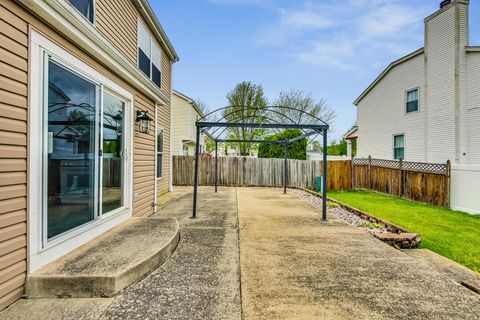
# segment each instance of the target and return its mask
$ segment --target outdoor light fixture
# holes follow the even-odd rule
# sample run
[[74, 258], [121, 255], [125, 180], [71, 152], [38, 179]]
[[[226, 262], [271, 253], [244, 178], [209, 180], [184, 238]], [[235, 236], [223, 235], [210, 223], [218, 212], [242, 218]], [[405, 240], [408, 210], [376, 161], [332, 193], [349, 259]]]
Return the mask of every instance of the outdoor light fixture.
[[150, 123], [153, 119], [153, 118], [149, 116], [148, 111], [144, 111], [138, 110], [136, 112], [136, 121], [138, 124], [138, 130], [142, 133], [149, 133], [150, 129]]

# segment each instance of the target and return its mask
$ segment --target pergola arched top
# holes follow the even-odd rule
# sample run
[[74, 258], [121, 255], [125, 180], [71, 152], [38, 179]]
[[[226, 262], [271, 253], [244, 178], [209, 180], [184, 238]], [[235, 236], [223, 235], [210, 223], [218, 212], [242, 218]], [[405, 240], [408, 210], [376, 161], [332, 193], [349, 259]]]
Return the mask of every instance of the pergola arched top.
[[329, 125], [320, 118], [306, 111], [285, 106], [268, 106], [256, 108], [240, 109], [231, 110], [231, 106], [221, 108], [217, 109], [207, 114], [197, 121], [197, 127], [200, 127], [201, 132], [205, 133], [212, 139], [219, 142], [253, 142], [257, 143], [264, 142], [273, 142], [264, 140], [242, 140], [236, 139], [233, 141], [227, 139], [223, 136], [228, 127], [234, 127], [248, 129], [255, 129], [260, 128], [277, 130], [282, 129], [290, 129], [294, 128], [299, 129], [306, 135], [294, 141], [316, 134], [323, 134], [323, 131], [329, 129]]
[[[326, 165], [327, 159], [326, 153], [327, 145], [327, 136], [329, 125], [324, 121], [318, 117], [306, 111], [285, 106], [267, 106], [255, 108], [234, 108], [227, 106], [213, 111], [207, 114], [196, 122], [196, 141], [200, 141], [200, 133], [204, 133], [215, 141], [215, 192], [217, 192], [218, 150], [218, 143], [223, 142], [246, 143], [279, 143], [284, 144], [284, 168], [283, 172], [284, 188], [284, 193], [286, 193], [287, 187], [287, 156], [288, 144], [315, 135], [323, 135], [323, 160]], [[240, 128], [249, 130], [254, 129], [271, 129], [281, 132], [280, 129], [300, 129], [303, 134], [295, 138], [278, 140], [256, 139], [251, 139], [239, 137], [231, 138], [223, 136], [228, 128]], [[198, 174], [200, 144], [196, 142], [194, 182], [193, 213], [192, 217], [196, 218], [197, 208]], [[323, 178], [322, 185], [323, 199], [326, 199], [326, 188], [327, 166], [323, 165]], [[327, 219], [326, 210], [326, 201], [323, 201], [322, 208], [322, 215], [323, 221]]]

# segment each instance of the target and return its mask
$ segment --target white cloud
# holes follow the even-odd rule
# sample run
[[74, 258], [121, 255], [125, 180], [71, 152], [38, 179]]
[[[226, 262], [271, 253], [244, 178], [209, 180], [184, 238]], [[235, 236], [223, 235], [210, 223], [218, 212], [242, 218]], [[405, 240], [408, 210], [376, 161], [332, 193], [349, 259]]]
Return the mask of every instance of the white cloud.
[[284, 13], [282, 19], [284, 25], [300, 29], [319, 29], [332, 26], [334, 22], [326, 17], [322, 16], [321, 14], [310, 11], [294, 11], [292, 12]]
[[317, 30], [327, 29], [335, 26], [335, 22], [325, 15], [320, 12], [316, 12], [309, 9], [309, 6], [305, 6], [304, 8], [297, 10], [279, 8], [277, 11], [280, 16], [278, 23], [264, 28], [257, 37], [257, 41], [262, 44], [270, 44], [280, 46], [286, 44], [290, 39], [300, 37], [306, 32]]
[[278, 19], [276, 23], [265, 28], [256, 40], [263, 45], [274, 45], [279, 47], [290, 56], [303, 63], [324, 67], [346, 70], [352, 70], [368, 67], [369, 63], [374, 64], [375, 55], [383, 56], [386, 54], [398, 57], [418, 48], [416, 43], [420, 43], [423, 36], [423, 18], [431, 11], [431, 7], [420, 4], [416, 1], [382, 0], [350, 0], [340, 1], [326, 0], [321, 2], [306, 0], [301, 2], [297, 9], [278, 9]]

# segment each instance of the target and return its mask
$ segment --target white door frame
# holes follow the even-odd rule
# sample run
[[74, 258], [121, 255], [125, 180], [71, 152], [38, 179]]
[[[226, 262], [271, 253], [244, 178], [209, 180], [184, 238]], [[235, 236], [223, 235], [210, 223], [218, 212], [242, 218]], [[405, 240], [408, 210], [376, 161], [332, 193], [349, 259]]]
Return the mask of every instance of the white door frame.
[[[132, 216], [133, 165], [132, 161], [133, 155], [133, 105], [134, 97], [132, 93], [112, 81], [95, 69], [82, 61], [38, 32], [31, 28], [29, 34], [30, 43], [29, 58], [29, 93], [28, 166], [29, 173], [28, 178], [28, 266], [29, 273], [67, 253], [85, 243]], [[123, 98], [125, 102], [125, 159], [124, 199], [125, 207], [122, 211], [99, 217], [95, 220], [79, 227], [51, 241], [44, 243], [45, 232], [44, 227], [45, 214], [44, 201], [45, 180], [43, 167], [44, 147], [45, 140], [43, 136], [45, 118], [44, 114], [45, 62], [47, 53], [63, 66], [95, 83], [101, 84], [100, 88], [105, 88]]]

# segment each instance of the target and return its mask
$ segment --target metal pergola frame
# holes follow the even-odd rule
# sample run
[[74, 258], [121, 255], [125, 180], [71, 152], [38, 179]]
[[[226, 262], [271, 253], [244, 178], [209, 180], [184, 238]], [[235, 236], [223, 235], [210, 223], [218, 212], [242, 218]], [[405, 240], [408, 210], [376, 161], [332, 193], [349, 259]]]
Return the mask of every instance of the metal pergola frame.
[[[287, 192], [287, 180], [288, 164], [287, 159], [289, 143], [301, 140], [314, 135], [323, 135], [323, 159], [322, 202], [322, 220], [327, 221], [327, 206], [326, 202], [327, 192], [327, 138], [329, 125], [319, 118], [304, 111], [282, 106], [265, 106], [257, 109], [262, 112], [273, 113], [277, 117], [279, 116], [291, 123], [284, 123], [275, 120], [263, 114], [258, 116], [254, 115], [243, 117], [240, 119], [228, 122], [223, 121], [232, 113], [224, 115], [217, 121], [205, 121], [208, 117], [217, 112], [226, 110], [231, 107], [221, 108], [209, 113], [196, 122], [196, 142], [195, 154], [193, 208], [192, 219], [197, 217], [198, 172], [200, 151], [200, 136], [201, 132], [205, 133], [211, 139], [215, 141], [215, 192], [218, 192], [218, 143], [261, 143], [284, 144], [284, 150], [283, 186], [285, 195]], [[221, 137], [227, 128], [234, 128], [253, 129], [257, 128], [274, 129], [300, 129], [303, 133], [303, 135], [287, 140], [225, 139]], [[276, 110], [292, 110], [306, 116], [310, 117], [314, 123], [310, 124], [301, 123], [297, 123], [289, 117]], [[243, 122], [246, 119], [256, 121]], [[213, 133], [208, 131], [214, 129]], [[223, 129], [219, 134], [219, 129]]]

